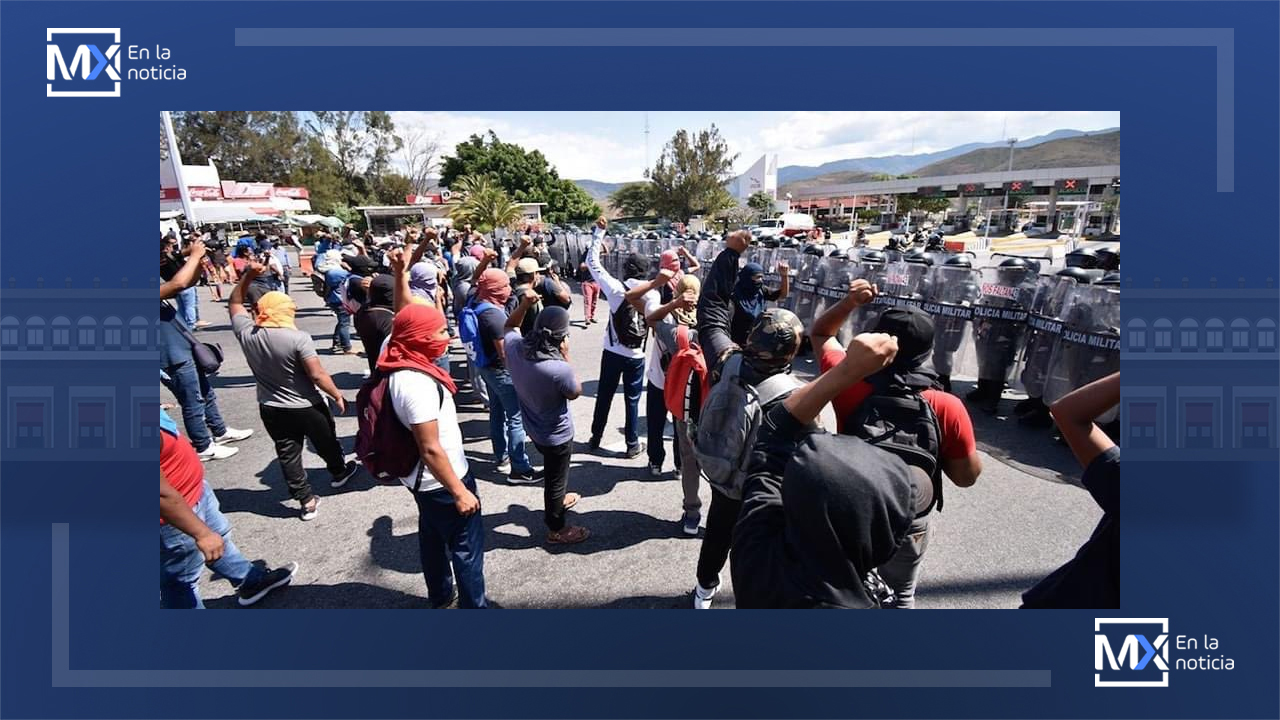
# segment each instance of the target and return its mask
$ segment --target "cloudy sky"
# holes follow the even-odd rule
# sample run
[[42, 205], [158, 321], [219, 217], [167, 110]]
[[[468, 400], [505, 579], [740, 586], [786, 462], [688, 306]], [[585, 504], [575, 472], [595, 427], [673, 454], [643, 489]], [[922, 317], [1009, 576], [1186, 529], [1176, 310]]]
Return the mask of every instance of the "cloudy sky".
[[[969, 142], [994, 142], [1006, 137], [1026, 138], [1065, 128], [1087, 131], [1120, 126], [1119, 111], [861, 112], [647, 112], [650, 127], [648, 162], [653, 163], [667, 140], [680, 128], [695, 130], [717, 124], [733, 151], [740, 153], [734, 170], [742, 172], [764, 152], [779, 154], [779, 165], [816, 165], [845, 158], [938, 151]], [[520, 112], [392, 112], [395, 123], [401, 132], [419, 129], [439, 139], [448, 150], [471, 135], [493, 129], [502, 140], [541, 151], [565, 178], [616, 182], [641, 179], [646, 164], [644, 112]]]

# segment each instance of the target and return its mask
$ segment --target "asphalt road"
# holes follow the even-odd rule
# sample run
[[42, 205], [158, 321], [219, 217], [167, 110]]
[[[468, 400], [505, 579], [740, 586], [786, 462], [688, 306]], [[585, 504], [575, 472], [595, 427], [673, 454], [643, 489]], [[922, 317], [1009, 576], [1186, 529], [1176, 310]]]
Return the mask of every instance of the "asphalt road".
[[[665, 479], [648, 479], [644, 456], [628, 461], [615, 456], [575, 453], [568, 488], [583, 495], [569, 521], [589, 527], [593, 537], [577, 546], [544, 547], [542, 486], [510, 486], [495, 473], [491, 460], [487, 415], [463, 389], [457, 397], [467, 453], [478, 480], [486, 531], [485, 573], [489, 598], [500, 608], [687, 608], [701, 539], [680, 534], [681, 498], [679, 482], [672, 477], [669, 428]], [[232, 536], [246, 556], [276, 565], [295, 560], [301, 565], [291, 587], [266, 598], [257, 608], [426, 608], [425, 587], [418, 560], [416, 507], [406, 488], [376, 483], [363, 472], [340, 490], [331, 490], [321, 460], [309, 450], [303, 456], [320, 500], [318, 519], [300, 522], [296, 503], [290, 501], [270, 442], [258, 417], [253, 379], [229, 329], [225, 308], [201, 288], [201, 317], [214, 323], [198, 335], [221, 344], [228, 357], [214, 382], [223, 414], [233, 427], [255, 429], [254, 436], [239, 443], [237, 456], [206, 464], [206, 474], [233, 526]], [[916, 601], [920, 608], [1014, 608], [1021, 592], [1068, 559], [1088, 536], [1101, 514], [1085, 491], [1060, 483], [1061, 474], [1079, 472], [1067, 450], [1051, 441], [1047, 432], [1027, 430], [1008, 418], [973, 412], [985, 471], [972, 489], [948, 488], [945, 510], [934, 515], [932, 536]], [[313, 334], [323, 362], [352, 405], [367, 363], [363, 357], [327, 355], [334, 320], [303, 278], [294, 277], [291, 292], [299, 304], [298, 327]], [[574, 367], [587, 392], [571, 405], [580, 443], [588, 438], [607, 308], [590, 327], [577, 322], [570, 340]], [[210, 607], [234, 607], [234, 598], [227, 582], [205, 577], [201, 591]], [[622, 449], [623, 399], [616, 397], [604, 446]], [[353, 407], [337, 421], [339, 436], [349, 453], [353, 447], [356, 424]], [[732, 584], [726, 568], [715, 608], [733, 608]], [[456, 340], [451, 350], [455, 377], [461, 376], [462, 351]], [[796, 363], [802, 377], [814, 374], [814, 363], [806, 357]], [[575, 293], [573, 319], [581, 320], [580, 296]], [[970, 385], [957, 375], [956, 390], [961, 395]], [[704, 514], [711, 490], [703, 485]]]

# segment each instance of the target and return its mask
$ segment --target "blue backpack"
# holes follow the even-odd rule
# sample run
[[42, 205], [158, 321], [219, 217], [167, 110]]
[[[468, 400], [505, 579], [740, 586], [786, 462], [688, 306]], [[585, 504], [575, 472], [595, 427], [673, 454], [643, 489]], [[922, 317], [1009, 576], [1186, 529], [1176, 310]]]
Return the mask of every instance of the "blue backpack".
[[496, 309], [496, 305], [486, 302], [477, 303], [473, 301], [467, 303], [463, 308], [459, 316], [459, 336], [467, 353], [470, 362], [477, 368], [489, 367], [490, 359], [484, 346], [479, 327], [479, 315], [490, 309]]

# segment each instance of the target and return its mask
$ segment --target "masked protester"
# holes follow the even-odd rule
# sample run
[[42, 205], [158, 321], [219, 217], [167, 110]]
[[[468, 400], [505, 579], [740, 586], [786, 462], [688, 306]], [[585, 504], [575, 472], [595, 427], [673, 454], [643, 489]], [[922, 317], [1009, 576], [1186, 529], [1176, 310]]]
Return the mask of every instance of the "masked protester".
[[891, 362], [898, 350], [896, 340], [890, 335], [869, 333], [854, 337], [845, 358], [832, 370], [791, 393], [785, 401], [775, 404], [765, 415], [750, 458], [740, 517], [735, 528], [731, 569], [738, 608], [813, 608], [872, 609], [880, 605], [868, 579], [874, 569], [890, 558], [904, 542], [917, 503], [910, 468], [897, 457], [874, 448], [859, 438], [828, 435], [813, 424], [825, 405], [842, 392]]
[[[961, 400], [936, 388], [937, 378], [927, 362], [933, 351], [935, 332], [931, 316], [920, 308], [907, 305], [887, 308], [880, 315], [872, 331], [895, 337], [898, 348], [892, 362], [863, 381], [852, 383], [831, 399], [840, 434], [855, 435], [904, 460], [913, 469], [917, 504], [907, 540], [878, 571], [894, 595], [891, 607], [905, 609], [914, 608], [914, 594], [929, 541], [931, 512], [942, 507], [944, 473], [957, 487], [972, 487], [981, 471], [971, 419]], [[848, 295], [818, 318], [810, 331], [823, 373], [836, 371], [848, 356], [833, 336], [853, 310], [875, 299], [875, 288], [864, 280], [851, 281]]]
[[257, 396], [263, 425], [275, 444], [276, 453], [292, 499], [299, 503], [302, 521], [315, 519], [318, 509], [318, 498], [313, 492], [302, 464], [303, 442], [308, 439], [325, 462], [332, 479], [330, 487], [341, 488], [357, 473], [359, 465], [347, 461], [337, 437], [333, 416], [320, 395], [321, 390], [332, 398], [340, 414], [345, 412], [345, 400], [320, 362], [309, 334], [297, 329], [294, 320], [296, 306], [288, 296], [278, 291], [266, 293], [258, 301], [256, 318], [250, 315], [244, 304], [244, 294], [248, 286], [264, 268], [256, 263], [248, 266], [229, 298], [229, 312], [233, 330], [257, 383]]
[[[674, 377], [668, 380], [665, 376], [675, 355], [680, 351], [682, 334], [685, 346], [697, 347], [697, 305], [701, 284], [696, 275], [686, 274], [677, 282], [675, 293], [671, 299], [646, 315], [646, 319], [653, 330], [657, 356], [656, 361], [664, 372], [664, 382], [680, 382], [682, 378]], [[674, 421], [675, 437], [674, 446], [677, 471], [681, 479], [683, 496], [681, 530], [687, 536], [697, 536], [701, 522], [700, 469], [689, 435], [689, 424], [685, 418]], [[662, 394], [664, 401], [667, 395], [665, 385]], [[663, 413], [671, 408], [665, 405]], [[684, 379], [686, 388], [690, 380]]]
[[477, 314], [478, 334], [476, 341], [484, 352], [475, 354], [483, 357], [485, 364], [479, 368], [481, 379], [485, 383], [490, 403], [490, 435], [493, 445], [493, 453], [498, 472], [506, 474], [509, 482], [520, 484], [535, 484], [542, 480], [542, 473], [533, 467], [525, 449], [526, 437], [516, 392], [506, 365], [504, 338], [508, 315], [505, 308], [511, 295], [511, 287], [507, 274], [496, 268], [485, 269], [476, 281], [475, 302], [489, 305]]
[[421, 456], [418, 465], [400, 481], [412, 492], [419, 511], [418, 536], [420, 559], [430, 602], [435, 608], [449, 607], [455, 600], [460, 608], [475, 609], [487, 607], [483, 571], [484, 533], [476, 484], [463, 449], [463, 441], [453, 398], [456, 388], [450, 376], [435, 363], [447, 351], [450, 339], [446, 319], [437, 308], [411, 302], [401, 307], [394, 320], [391, 336], [377, 364], [378, 371], [387, 375], [388, 393], [397, 418], [411, 430]]
[[749, 262], [739, 271], [733, 290], [734, 312], [730, 327], [730, 337], [735, 343], [744, 344], [752, 326], [766, 308], [766, 302], [775, 302], [785, 299], [789, 291], [789, 274], [782, 274], [780, 289], [767, 289], [764, 283], [764, 269], [759, 263]]
[[[452, 290], [453, 300], [452, 311], [456, 322], [460, 323], [462, 310], [473, 297], [473, 284], [475, 276], [475, 272], [479, 265], [479, 261], [470, 255], [463, 255], [455, 261], [455, 278]], [[469, 382], [473, 395], [480, 403], [487, 413], [490, 408], [487, 390], [473, 361], [468, 357], [466, 363]]]
[[[742, 345], [731, 338], [731, 325], [742, 301], [735, 289], [742, 277], [738, 272], [738, 261], [752, 239], [747, 231], [736, 231], [727, 237], [724, 250], [716, 257], [702, 289], [698, 305], [698, 337], [711, 379], [711, 394], [716, 393], [715, 384], [726, 382], [756, 387], [781, 385], [786, 388], [756, 409], [760, 414], [766, 413], [800, 383], [790, 376], [791, 364], [798, 350], [804, 329], [795, 314], [779, 308], [763, 310], [751, 326]], [[713, 482], [705, 533], [697, 567], [697, 584], [692, 595], [695, 609], [709, 609], [713, 598], [720, 586], [720, 575], [730, 551], [733, 528], [741, 508], [741, 498], [718, 489]], [[705, 414], [693, 419], [699, 424], [695, 451], [706, 469], [705, 456], [715, 455], [714, 437], [721, 434], [721, 428], [714, 427]], [[760, 417], [738, 418], [743, 426], [758, 425]]]
[[390, 334], [395, 313], [394, 306], [394, 292], [395, 280], [393, 276], [386, 274], [379, 274], [373, 278], [366, 293], [366, 300], [355, 316], [354, 325], [364, 347], [370, 373], [375, 369], [379, 353], [385, 340]]
[[538, 298], [538, 293], [531, 288], [525, 288], [516, 311], [508, 318], [505, 356], [519, 402], [525, 428], [544, 460], [544, 518], [548, 530], [547, 544], [575, 544], [587, 539], [591, 533], [584, 527], [567, 525], [565, 511], [579, 501], [578, 493], [567, 493], [568, 475], [573, 446], [574, 426], [568, 402], [581, 396], [581, 387], [568, 360], [569, 313], [566, 309], [554, 306], [543, 309], [527, 336], [521, 334], [522, 319]]

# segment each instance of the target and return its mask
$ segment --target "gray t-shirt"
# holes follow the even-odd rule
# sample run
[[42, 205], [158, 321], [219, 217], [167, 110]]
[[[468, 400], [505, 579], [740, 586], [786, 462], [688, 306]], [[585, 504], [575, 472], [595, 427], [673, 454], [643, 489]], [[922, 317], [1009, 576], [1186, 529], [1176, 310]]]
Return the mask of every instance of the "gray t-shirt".
[[305, 370], [304, 361], [317, 355], [311, 337], [302, 331], [288, 328], [258, 328], [248, 314], [238, 314], [232, 317], [232, 328], [257, 382], [257, 397], [259, 404], [278, 408], [305, 408], [322, 401], [320, 394]]
[[523, 337], [517, 332], [511, 331], [504, 338], [508, 370], [515, 388], [527, 433], [535, 443], [546, 446], [560, 445], [572, 441], [575, 433], [567, 397], [573, 394], [577, 387], [571, 366], [563, 360], [546, 360], [535, 362], [525, 359], [523, 351]]

